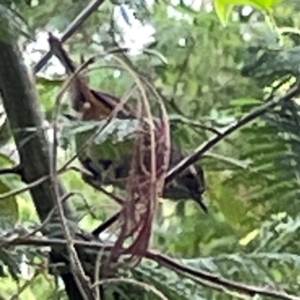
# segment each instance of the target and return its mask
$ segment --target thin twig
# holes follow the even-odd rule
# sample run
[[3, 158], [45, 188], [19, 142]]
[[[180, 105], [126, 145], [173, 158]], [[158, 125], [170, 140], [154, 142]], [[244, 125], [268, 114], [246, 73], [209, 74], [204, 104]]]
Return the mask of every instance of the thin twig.
[[[81, 293], [82, 297], [86, 300], [93, 298], [87, 294], [87, 291], [91, 291], [90, 288], [90, 282], [88, 278], [85, 274], [84, 269], [75, 249], [72, 235], [69, 229], [64, 213], [63, 207], [59, 197], [59, 192], [57, 182], [58, 182], [57, 161], [58, 138], [57, 125], [57, 121], [58, 113], [60, 109], [61, 100], [65, 92], [70, 85], [73, 79], [76, 77], [77, 73], [75, 72], [65, 83], [61, 89], [56, 99], [55, 107], [52, 120], [54, 124], [53, 136], [52, 159], [50, 167], [50, 176], [54, 189], [56, 205], [58, 212], [59, 217], [64, 236], [67, 241], [67, 250], [70, 261], [70, 268], [78, 288]], [[91, 62], [89, 61], [79, 68], [78, 72]]]
[[193, 126], [193, 129], [198, 128], [202, 129], [203, 130], [208, 131], [216, 135], [221, 135], [220, 131], [210, 126], [203, 124], [202, 124], [199, 122], [190, 120], [187, 118], [182, 114], [183, 115], [181, 115], [177, 117], [179, 118], [173, 117], [170, 119], [170, 123], [173, 125], [180, 124], [189, 125]]
[[13, 167], [0, 169], [0, 175], [12, 174], [16, 174], [17, 175], [22, 176], [22, 169], [21, 165], [18, 165]]
[[[41, 184], [50, 179], [50, 175], [45, 175], [36, 180], [29, 183], [24, 187], [10, 191], [6, 193], [0, 194], [0, 201], [6, 199], [6, 198], [16, 196], [23, 193], [28, 191], [33, 188]], [[62, 174], [68, 171], [74, 170], [74, 168], [77, 170], [77, 168], [71, 166], [72, 167], [68, 167], [66, 164], [60, 168], [57, 172], [57, 174]]]
[[123, 205], [125, 200], [117, 196], [113, 193], [106, 191], [102, 186], [101, 182], [98, 181], [100, 180], [95, 179], [92, 175], [84, 170], [74, 167], [73, 169], [78, 171], [82, 176], [83, 174], [83, 180], [97, 190], [103, 193], [108, 196], [122, 206]]
[[[79, 13], [79, 14], [68, 27], [62, 35], [61, 40], [62, 43], [68, 40], [79, 28], [90, 16], [91, 14], [97, 10], [100, 5], [102, 5], [105, 0], [94, 0], [83, 10]], [[36, 73], [40, 71], [46, 64], [51, 57], [53, 52], [49, 51], [44, 55], [41, 59], [34, 67], [34, 72]]]
[[18, 189], [13, 190], [5, 193], [0, 194], [0, 200], [3, 200], [9, 197], [13, 197], [23, 193], [26, 192], [32, 188], [33, 188], [43, 183], [47, 180], [49, 179], [49, 175], [47, 175], [42, 177], [28, 184], [24, 187], [22, 187]]
[[[102, 260], [103, 250], [99, 251], [96, 257], [95, 261], [94, 278], [94, 282], [96, 282], [100, 280], [101, 276], [101, 268]], [[99, 285], [95, 285], [95, 283], [93, 283], [91, 288], [93, 288], [96, 296], [95, 295], [96, 300], [101, 300], [101, 289], [99, 289]]]

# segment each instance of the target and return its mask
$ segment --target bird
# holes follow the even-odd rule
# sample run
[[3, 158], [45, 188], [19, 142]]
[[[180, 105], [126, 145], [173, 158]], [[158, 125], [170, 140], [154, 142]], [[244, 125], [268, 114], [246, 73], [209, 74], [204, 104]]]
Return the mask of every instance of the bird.
[[[69, 95], [72, 107], [78, 115], [75, 117], [68, 115], [69, 119], [78, 119], [83, 122], [88, 121], [100, 121], [109, 117], [121, 100], [120, 98], [104, 91], [99, 91], [89, 87], [82, 77], [76, 74], [76, 66], [58, 39], [50, 33], [48, 40], [52, 54], [58, 58], [66, 70], [66, 72], [69, 76], [73, 75], [73, 79], [70, 84]], [[94, 178], [98, 180], [104, 185], [112, 185], [122, 189], [126, 187], [123, 179], [128, 178], [131, 160], [131, 156], [130, 141], [125, 141], [117, 150], [114, 144], [106, 142], [109, 150], [103, 153], [103, 144], [96, 145], [91, 141], [78, 158], [84, 169], [91, 173]], [[170, 182], [166, 181], [163, 191], [162, 197], [173, 201], [184, 200], [192, 200], [196, 202], [206, 214], [209, 210], [203, 200], [202, 196], [205, 191], [205, 178], [203, 169], [199, 164], [190, 166]], [[134, 122], [136, 119], [135, 109], [126, 102], [114, 117], [117, 124], [121, 124], [127, 122]], [[171, 131], [170, 169], [182, 160], [185, 156], [179, 146], [174, 143]], [[95, 131], [91, 130], [90, 134], [77, 134], [75, 138], [77, 149], [83, 145]]]

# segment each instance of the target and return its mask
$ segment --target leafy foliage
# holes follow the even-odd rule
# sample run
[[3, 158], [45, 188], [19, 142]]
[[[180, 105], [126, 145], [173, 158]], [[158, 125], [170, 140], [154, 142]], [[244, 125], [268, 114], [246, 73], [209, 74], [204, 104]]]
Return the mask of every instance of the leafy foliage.
[[139, 126], [139, 122], [136, 120], [126, 120], [114, 119], [109, 122], [105, 121], [97, 122], [71, 122], [70, 126], [65, 126], [62, 138], [70, 139], [76, 135], [76, 141], [78, 145], [78, 149], [84, 146], [88, 146], [93, 149], [88, 151], [94, 152], [94, 156], [98, 154], [101, 158], [113, 159], [117, 155], [119, 155], [118, 147], [122, 147], [125, 153], [129, 151], [130, 147], [126, 144], [132, 144], [132, 140], [134, 136], [134, 133], [138, 130]]
[[[281, 101], [262, 117], [249, 124], [225, 139], [204, 155], [201, 162], [205, 169], [207, 185], [205, 199], [209, 206], [209, 215], [205, 215], [192, 203], [164, 201], [155, 223], [152, 247], [164, 253], [180, 259], [187, 266], [217, 274], [227, 279], [261, 287], [267, 286], [277, 290], [284, 289], [291, 293], [298, 294], [299, 260], [298, 250], [299, 214], [299, 99]], [[188, 154], [201, 144], [228, 127], [253, 109], [259, 107], [273, 95], [282, 96], [299, 75], [298, 49], [299, 37], [295, 29], [299, 26], [298, 14], [300, 9], [298, 1], [245, 1], [214, 0], [214, 12], [207, 10], [204, 4], [199, 8], [185, 3], [171, 4], [161, 1], [149, 6], [143, 1], [133, 1], [129, 6], [137, 12], [136, 18], [154, 28], [153, 41], [147, 41], [143, 47], [156, 52], [167, 60], [165, 64], [154, 55], [119, 55], [128, 61], [138, 74], [153, 82], [166, 106], [174, 126], [174, 138]], [[169, 299], [236, 299], [246, 296], [239, 292], [225, 291], [184, 276], [164, 267], [154, 265], [146, 259], [138, 268], [123, 275], [132, 279], [152, 285]], [[130, 30], [138, 20], [132, 20], [126, 4], [114, 3], [101, 7], [77, 32], [67, 44], [74, 58], [93, 55], [125, 41], [121, 28], [115, 24], [119, 22], [113, 15], [113, 9], [121, 7], [122, 17]], [[15, 15], [11, 19], [8, 29], [31, 28], [35, 30], [54, 28], [62, 32], [89, 1], [37, 1], [34, 7], [33, 2], [8, 1], [0, 6], [0, 32], [7, 30], [5, 26], [7, 9], [12, 5], [27, 21], [28, 25]], [[42, 292], [56, 299], [63, 299], [61, 286], [55, 287], [53, 278], [45, 279], [40, 263], [44, 255], [43, 251], [32, 251], [29, 247], [5, 248], [0, 247], [0, 266], [1, 276], [11, 275], [2, 279], [4, 295], [6, 299], [17, 291], [14, 281], [27, 280], [22, 273], [21, 254], [38, 274], [36, 281], [31, 282], [19, 299], [27, 299]], [[78, 174], [67, 172], [61, 176], [67, 188], [77, 194], [69, 200], [82, 218], [81, 224], [83, 228], [90, 230], [118, 209], [110, 199], [84, 184]], [[28, 196], [22, 196], [0, 199], [0, 236], [15, 232], [15, 226], [18, 219], [28, 231], [36, 221], [36, 216]], [[96, 66], [87, 76], [91, 85], [121, 96], [128, 90], [133, 79], [107, 57], [98, 60]], [[63, 82], [61, 78], [38, 75], [37, 84], [41, 105], [48, 121], [52, 121], [55, 98]], [[133, 284], [109, 284], [123, 293], [129, 300], [143, 295], [144, 299], [158, 299], [153, 292], [147, 292], [142, 288], [133, 289]], [[3, 125], [0, 132], [1, 152], [0, 164], [2, 168], [15, 164], [4, 147], [11, 146], [10, 134]], [[60, 134], [61, 139], [95, 129], [95, 124], [80, 124], [68, 126], [60, 123], [64, 127]], [[15, 177], [4, 175], [0, 182], [0, 191], [2, 195], [23, 185]], [[74, 154], [66, 142], [59, 149], [59, 162], [63, 163]], [[245, 17], [240, 7], [249, 4], [254, 10]], [[136, 44], [139, 39], [136, 32], [131, 35]], [[64, 104], [62, 112], [69, 106]]]

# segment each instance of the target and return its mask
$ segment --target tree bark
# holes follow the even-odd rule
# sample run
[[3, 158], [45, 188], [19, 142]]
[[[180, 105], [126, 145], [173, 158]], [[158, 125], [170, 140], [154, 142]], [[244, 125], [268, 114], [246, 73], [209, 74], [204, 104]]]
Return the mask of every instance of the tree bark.
[[[27, 184], [50, 174], [50, 150], [49, 143], [46, 138], [42, 115], [39, 106], [37, 94], [28, 73], [17, 45], [10, 44], [0, 41], [0, 88], [3, 100], [3, 103], [19, 155], [22, 168], [22, 178]], [[30, 192], [38, 214], [41, 221], [45, 220], [48, 215], [55, 205], [55, 201], [53, 187], [49, 179], [43, 183], [31, 189]], [[70, 218], [72, 214], [67, 202], [64, 203], [65, 217]], [[60, 197], [64, 194], [64, 189], [61, 183], [57, 183], [59, 184]]]

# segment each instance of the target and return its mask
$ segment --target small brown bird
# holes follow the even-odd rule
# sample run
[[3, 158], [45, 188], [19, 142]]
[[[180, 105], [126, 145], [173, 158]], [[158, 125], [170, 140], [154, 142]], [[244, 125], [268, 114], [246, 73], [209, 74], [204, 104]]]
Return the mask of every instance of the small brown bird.
[[[130, 162], [131, 150], [125, 147], [116, 151], [111, 147], [110, 153], [103, 154], [103, 151], [99, 151], [100, 144], [97, 148], [91, 143], [78, 157], [82, 165], [98, 180], [105, 185], [113, 185], [124, 189], [124, 178], [127, 178], [130, 167]], [[95, 121], [102, 120], [110, 115], [120, 101], [118, 97], [112, 95], [101, 91], [97, 91], [88, 87], [88, 86], [80, 76], [76, 75], [73, 80], [70, 89], [70, 96], [73, 109], [79, 114], [79, 119], [83, 121]], [[193, 200], [197, 202], [206, 213], [208, 208], [203, 202], [202, 195], [205, 189], [204, 173], [202, 167], [197, 165], [189, 167], [170, 182], [165, 182], [163, 197], [172, 200]], [[63, 48], [59, 40], [49, 33], [49, 42], [52, 53], [59, 59], [66, 69], [67, 73], [70, 75], [74, 74], [76, 68], [74, 63]], [[134, 109], [127, 104], [122, 106], [122, 109], [116, 115], [117, 120], [136, 120]], [[170, 167], [173, 167], [185, 157], [173, 141], [171, 146]], [[76, 136], [77, 148], [87, 141], [87, 136], [80, 135]], [[122, 152], [122, 157], [118, 157], [118, 152]]]

